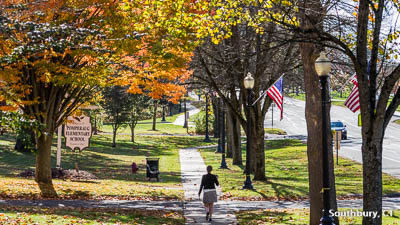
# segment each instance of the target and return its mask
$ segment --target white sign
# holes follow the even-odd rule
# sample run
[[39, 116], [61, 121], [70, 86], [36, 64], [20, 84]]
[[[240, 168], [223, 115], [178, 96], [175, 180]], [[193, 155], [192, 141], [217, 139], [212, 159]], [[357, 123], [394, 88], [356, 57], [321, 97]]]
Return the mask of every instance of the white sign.
[[92, 133], [92, 129], [89, 117], [83, 115], [81, 116], [69, 116], [67, 119], [67, 123], [65, 126], [64, 130], [64, 134], [66, 141], [66, 146], [74, 150], [75, 148], [79, 148], [79, 150], [83, 150], [85, 148], [89, 146], [89, 141]]

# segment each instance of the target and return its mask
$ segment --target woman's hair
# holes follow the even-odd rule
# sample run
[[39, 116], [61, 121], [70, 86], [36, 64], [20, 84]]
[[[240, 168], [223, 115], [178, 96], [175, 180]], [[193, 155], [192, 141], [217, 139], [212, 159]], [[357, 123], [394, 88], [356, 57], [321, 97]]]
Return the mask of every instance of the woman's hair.
[[207, 173], [211, 173], [212, 169], [212, 166], [210, 165], [208, 166], [207, 167]]

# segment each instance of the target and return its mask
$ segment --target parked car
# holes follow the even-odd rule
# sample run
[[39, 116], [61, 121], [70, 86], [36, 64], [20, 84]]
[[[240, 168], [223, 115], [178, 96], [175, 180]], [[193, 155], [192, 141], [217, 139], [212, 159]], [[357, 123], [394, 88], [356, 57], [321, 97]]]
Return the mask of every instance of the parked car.
[[347, 130], [346, 125], [342, 124], [344, 123], [340, 121], [331, 121], [331, 130], [342, 131], [342, 140], [346, 140], [347, 138]]

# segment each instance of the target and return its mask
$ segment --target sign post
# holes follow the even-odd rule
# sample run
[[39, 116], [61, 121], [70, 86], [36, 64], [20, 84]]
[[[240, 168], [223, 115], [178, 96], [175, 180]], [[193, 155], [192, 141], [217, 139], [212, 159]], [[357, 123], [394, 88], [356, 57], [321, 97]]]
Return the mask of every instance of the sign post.
[[57, 153], [56, 164], [56, 168], [61, 168], [61, 140], [62, 130], [62, 126], [61, 124], [58, 128], [57, 139]]
[[335, 145], [337, 162], [337, 165], [339, 165], [338, 162], [338, 152], [340, 149], [340, 145], [342, 137], [342, 131], [338, 130], [336, 130], [335, 135], [334, 141]]

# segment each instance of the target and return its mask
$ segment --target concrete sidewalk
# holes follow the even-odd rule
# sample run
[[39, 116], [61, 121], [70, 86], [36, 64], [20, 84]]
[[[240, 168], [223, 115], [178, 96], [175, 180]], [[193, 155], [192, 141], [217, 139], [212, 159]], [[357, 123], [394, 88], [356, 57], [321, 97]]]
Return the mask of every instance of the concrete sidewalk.
[[[187, 112], [189, 112], [189, 117], [196, 114], [200, 112], [201, 111], [194, 106], [187, 102], [186, 105]], [[178, 125], [183, 126], [184, 124], [184, 114], [183, 114], [179, 116], [178, 116], [174, 122], [173, 123], [174, 125]], [[190, 123], [192, 122], [189, 122], [189, 127], [194, 126], [194, 125]]]
[[[57, 207], [64, 208], [62, 207], [75, 208], [114, 208], [129, 209], [152, 210], [162, 210], [181, 211], [188, 208], [189, 205], [200, 204], [199, 211], [204, 218], [205, 212], [201, 202], [196, 194], [196, 199], [187, 202], [175, 201], [150, 201], [128, 200], [0, 200], [0, 206], [12, 206], [31, 207], [35, 206], [40, 207]], [[219, 201], [216, 205], [220, 208], [229, 209], [233, 211], [241, 211], [265, 209], [296, 209], [309, 208], [309, 201]], [[383, 200], [383, 210], [400, 210], [400, 197], [390, 198], [386, 196]], [[352, 200], [338, 200], [338, 204], [339, 208], [345, 208], [362, 209], [362, 199], [354, 199]], [[197, 186], [192, 189], [198, 191]]]
[[[205, 218], [206, 212], [202, 202], [199, 198], [198, 193], [202, 175], [206, 173], [206, 166], [199, 152], [194, 147], [189, 149], [181, 149], [180, 152], [181, 169], [182, 181], [184, 192], [185, 200], [184, 215], [187, 220], [186, 223], [189, 224], [236, 224], [236, 220], [235, 216], [231, 210], [227, 207], [222, 205], [218, 202], [214, 205], [214, 213], [212, 217], [213, 220], [212, 223], [206, 221]], [[218, 189], [218, 196], [222, 195], [220, 189]]]

